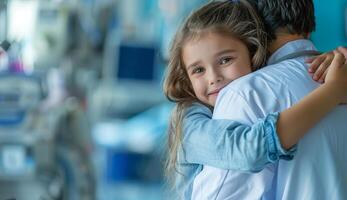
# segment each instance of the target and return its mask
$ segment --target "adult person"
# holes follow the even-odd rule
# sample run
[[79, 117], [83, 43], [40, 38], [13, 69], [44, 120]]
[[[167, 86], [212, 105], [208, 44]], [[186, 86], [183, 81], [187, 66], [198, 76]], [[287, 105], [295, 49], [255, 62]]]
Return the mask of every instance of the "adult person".
[[[308, 36], [315, 28], [314, 9], [312, 0], [276, 0], [256, 0], [258, 9], [264, 20], [269, 34], [273, 40], [270, 44], [271, 57], [267, 60], [269, 65], [258, 71], [231, 83], [220, 92], [217, 99], [213, 119], [229, 119], [238, 121], [242, 123], [251, 124], [256, 122], [258, 118], [262, 118], [269, 113], [281, 111], [291, 106], [318, 87], [318, 83], [314, 82], [307, 72], [308, 68], [305, 59], [315, 53], [316, 49], [312, 42], [308, 40]], [[343, 171], [347, 168], [346, 156], [347, 148], [347, 134], [345, 130], [347, 130], [347, 106], [340, 106], [314, 128], [297, 144], [297, 153], [292, 161], [279, 161], [278, 165], [269, 166], [258, 174], [250, 174], [249, 181], [238, 182], [240, 176], [245, 176], [245, 174], [236, 175], [228, 170], [223, 170], [207, 166], [196, 177], [193, 190], [202, 190], [207, 193], [218, 193], [219, 199], [233, 199], [229, 191], [239, 185], [250, 185], [250, 192], [264, 187], [255, 185], [254, 179], [264, 179], [269, 181], [265, 187], [264, 196], [250, 196], [249, 199], [333, 199], [347, 199], [347, 192], [343, 188], [347, 183], [347, 172]], [[212, 185], [207, 182], [218, 183]]]

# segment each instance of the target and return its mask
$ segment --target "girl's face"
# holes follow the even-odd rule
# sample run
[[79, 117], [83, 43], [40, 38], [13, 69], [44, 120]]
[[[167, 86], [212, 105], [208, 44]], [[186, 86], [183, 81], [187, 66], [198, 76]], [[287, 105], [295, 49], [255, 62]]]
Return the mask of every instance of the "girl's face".
[[202, 34], [198, 40], [192, 40], [187, 42], [183, 47], [182, 53], [183, 61], [187, 71], [187, 73], [192, 84], [195, 94], [199, 100], [214, 107], [219, 91], [232, 81], [236, 79], [252, 72], [251, 67], [251, 62], [248, 49], [245, 44], [238, 39], [234, 37], [211, 32], [207, 32]]

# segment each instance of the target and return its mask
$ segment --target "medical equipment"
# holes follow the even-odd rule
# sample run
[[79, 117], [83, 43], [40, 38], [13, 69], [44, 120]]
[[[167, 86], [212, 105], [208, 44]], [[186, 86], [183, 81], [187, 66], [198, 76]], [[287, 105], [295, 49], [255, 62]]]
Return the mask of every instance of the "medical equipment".
[[[46, 95], [42, 78], [31, 75], [12, 73], [2, 73], [0, 76], [0, 197], [20, 199], [65, 199], [72, 200], [83, 199], [90, 200], [94, 199], [94, 195], [93, 174], [87, 163], [87, 159], [80, 159], [89, 156], [79, 147], [64, 139], [63, 135], [75, 135], [78, 130], [74, 130], [74, 127], [70, 127], [68, 118], [75, 112], [67, 105], [63, 104], [61, 108], [48, 111], [43, 111], [40, 106]], [[76, 120], [73, 116], [72, 120]]]
[[61, 194], [63, 179], [58, 175], [60, 172], [54, 168], [54, 150], [53, 146], [54, 142], [54, 125], [47, 120], [46, 116], [42, 115], [38, 109], [40, 103], [44, 95], [44, 91], [40, 77], [29, 76], [24, 74], [1, 73], [0, 76], [0, 170], [0, 193], [2, 197], [24, 199], [28, 199], [28, 195], [23, 192], [32, 190], [30, 199], [37, 197], [50, 197], [56, 200]]

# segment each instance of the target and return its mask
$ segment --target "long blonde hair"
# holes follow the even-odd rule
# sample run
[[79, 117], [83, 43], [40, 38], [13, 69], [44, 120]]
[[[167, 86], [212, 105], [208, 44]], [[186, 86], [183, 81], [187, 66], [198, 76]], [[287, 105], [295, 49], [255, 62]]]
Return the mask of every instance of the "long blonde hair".
[[243, 42], [248, 48], [251, 58], [253, 71], [259, 68], [266, 62], [267, 37], [262, 23], [252, 5], [246, 0], [238, 0], [236, 1], [218, 1], [210, 2], [192, 13], [185, 21], [177, 32], [171, 45], [169, 61], [163, 86], [166, 97], [171, 101], [176, 103], [176, 106], [171, 117], [168, 134], [168, 159], [166, 165], [166, 173], [170, 176], [175, 174], [171, 172], [177, 171], [178, 151], [181, 147], [181, 143], [183, 132], [182, 127], [185, 109], [194, 102], [199, 102], [194, 92], [182, 59], [182, 49], [187, 41], [198, 38], [201, 34], [207, 31], [226, 34], [236, 38]]

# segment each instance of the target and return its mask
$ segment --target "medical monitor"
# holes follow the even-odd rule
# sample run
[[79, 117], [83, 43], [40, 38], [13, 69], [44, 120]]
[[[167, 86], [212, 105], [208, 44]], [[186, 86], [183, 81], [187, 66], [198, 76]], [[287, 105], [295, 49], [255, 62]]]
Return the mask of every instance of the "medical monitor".
[[115, 72], [115, 78], [116, 82], [128, 81], [139, 82], [154, 82], [158, 79], [157, 74], [157, 68], [158, 66], [156, 61], [157, 59], [157, 48], [153, 45], [132, 44], [128, 43], [122, 43], [119, 47], [116, 61]]

